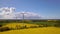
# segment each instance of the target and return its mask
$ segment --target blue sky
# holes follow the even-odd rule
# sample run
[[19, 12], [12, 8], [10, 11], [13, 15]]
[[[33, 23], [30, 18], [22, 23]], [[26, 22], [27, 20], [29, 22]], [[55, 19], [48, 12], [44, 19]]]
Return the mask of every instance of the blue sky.
[[40, 15], [45, 17], [46, 19], [46, 17], [49, 18], [56, 18], [60, 19], [60, 0], [0, 0], [0, 8], [3, 7], [15, 7], [17, 12], [22, 11], [27, 11], [36, 13], [40, 14]]

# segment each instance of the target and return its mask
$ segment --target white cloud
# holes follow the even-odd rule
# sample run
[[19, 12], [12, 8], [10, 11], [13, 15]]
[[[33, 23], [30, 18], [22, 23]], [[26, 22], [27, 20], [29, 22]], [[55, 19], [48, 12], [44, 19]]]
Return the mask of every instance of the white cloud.
[[3, 7], [1, 8], [0, 9], [0, 15], [1, 15], [3, 19], [11, 19], [13, 17], [14, 13], [12, 12], [15, 10], [12, 6], [11, 8], [7, 7]]
[[0, 9], [0, 19], [17, 19], [15, 18], [19, 19], [22, 19], [23, 17], [23, 15], [20, 13], [24, 13], [24, 17], [24, 18], [29, 19], [57, 19], [59, 17], [55, 17], [54, 15], [54, 17], [42, 16], [39, 14], [37, 14], [33, 12], [24, 12], [26, 11], [15, 12], [15, 9], [17, 8], [12, 7], [8, 8], [10, 7], [3, 7], [1, 8]]
[[16, 13], [16, 16], [20, 18], [22, 18], [23, 16], [23, 14], [21, 13], [24, 13], [24, 18], [30, 19], [31, 18], [39, 19], [41, 16], [37, 14], [30, 12], [29, 12], [20, 12]]
[[24, 11], [20, 12], [14, 12], [16, 8], [12, 7], [8, 8], [10, 7], [2, 7], [4, 8], [0, 8], [0, 20], [1, 18], [6, 19], [16, 19], [17, 18], [18, 19], [22, 19], [23, 15], [22, 17], [22, 13], [24, 13], [24, 18], [29, 18], [27, 19], [31, 18], [35, 18], [39, 19], [41, 16], [38, 14], [31, 12], [22, 12]]

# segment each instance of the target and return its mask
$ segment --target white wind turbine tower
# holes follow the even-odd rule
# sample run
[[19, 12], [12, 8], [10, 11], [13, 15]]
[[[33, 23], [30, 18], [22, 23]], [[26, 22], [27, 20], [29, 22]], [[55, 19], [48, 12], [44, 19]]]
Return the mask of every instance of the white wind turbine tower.
[[20, 14], [22, 14], [22, 20], [23, 24], [24, 22], [25, 18], [24, 20], [24, 15], [28, 13], [25, 12], [21, 12]]

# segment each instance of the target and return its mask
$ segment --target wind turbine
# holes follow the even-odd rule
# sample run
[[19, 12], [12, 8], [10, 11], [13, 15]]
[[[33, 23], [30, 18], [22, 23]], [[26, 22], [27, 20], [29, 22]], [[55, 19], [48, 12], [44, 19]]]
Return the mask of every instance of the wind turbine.
[[25, 12], [21, 12], [20, 14], [22, 14], [22, 20], [23, 24], [24, 22], [25, 18], [24, 20], [24, 15], [28, 13]]

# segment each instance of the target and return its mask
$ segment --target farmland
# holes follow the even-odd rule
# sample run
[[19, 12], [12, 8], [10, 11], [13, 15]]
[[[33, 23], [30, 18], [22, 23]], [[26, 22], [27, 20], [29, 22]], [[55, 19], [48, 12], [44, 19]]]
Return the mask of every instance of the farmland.
[[[60, 20], [24, 20], [24, 24], [22, 20], [3, 20], [1, 21], [0, 22], [0, 30], [1, 30], [0, 34], [60, 34]], [[1, 25], [2, 25], [2, 26], [1, 27]], [[9, 28], [6, 28], [7, 27]], [[9, 29], [9, 30], [8, 31], [8, 29]]]
[[49, 27], [45, 28], [46, 27], [42, 28], [33, 28], [27, 29], [17, 30], [13, 30], [2, 32], [0, 32], [0, 34], [60, 34], [60, 28], [53, 27]]

